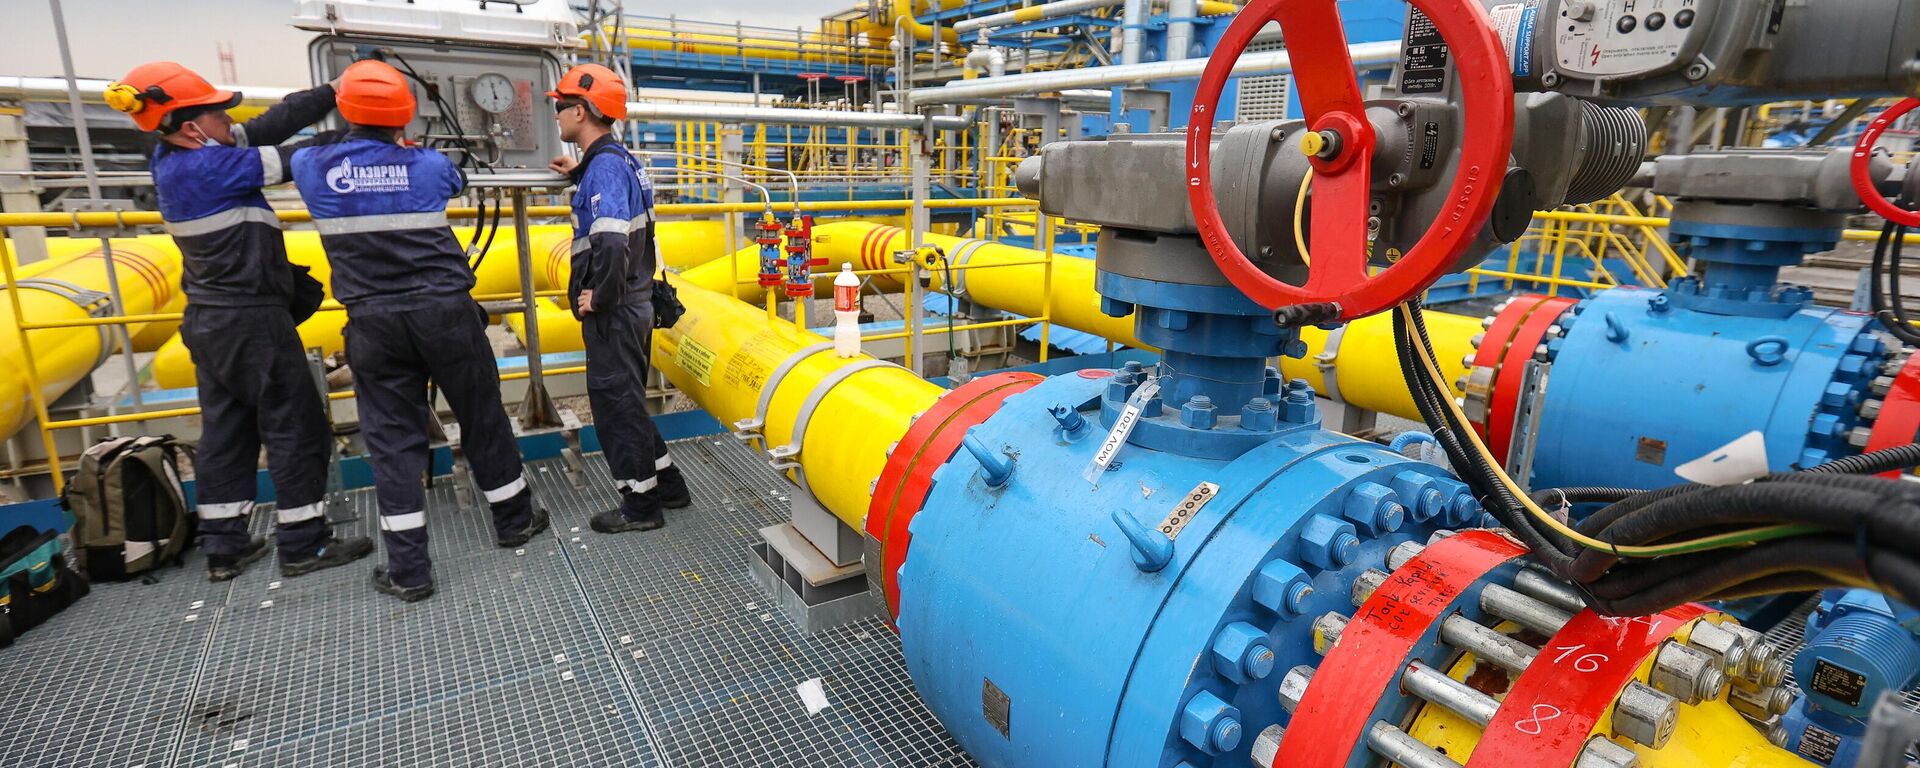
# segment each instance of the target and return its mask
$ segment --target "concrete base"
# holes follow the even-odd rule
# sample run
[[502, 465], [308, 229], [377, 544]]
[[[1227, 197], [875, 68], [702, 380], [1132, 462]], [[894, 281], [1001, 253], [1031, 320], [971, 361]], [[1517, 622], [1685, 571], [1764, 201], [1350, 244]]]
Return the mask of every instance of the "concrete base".
[[836, 566], [808, 542], [791, 523], [760, 529], [764, 542], [752, 545], [747, 559], [750, 573], [756, 584], [797, 625], [808, 634], [853, 622], [864, 617], [884, 615], [884, 609], [868, 590], [861, 565]]

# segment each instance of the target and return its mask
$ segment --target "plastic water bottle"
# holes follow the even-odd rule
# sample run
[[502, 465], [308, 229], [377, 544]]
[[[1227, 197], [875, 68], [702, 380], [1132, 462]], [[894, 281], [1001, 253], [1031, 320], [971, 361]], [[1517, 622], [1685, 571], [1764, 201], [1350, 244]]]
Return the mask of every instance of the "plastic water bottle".
[[853, 273], [853, 266], [849, 263], [843, 265], [834, 282], [834, 305], [836, 324], [833, 338], [837, 356], [841, 358], [851, 358], [860, 354], [860, 335], [858, 323], [858, 300], [861, 280]]

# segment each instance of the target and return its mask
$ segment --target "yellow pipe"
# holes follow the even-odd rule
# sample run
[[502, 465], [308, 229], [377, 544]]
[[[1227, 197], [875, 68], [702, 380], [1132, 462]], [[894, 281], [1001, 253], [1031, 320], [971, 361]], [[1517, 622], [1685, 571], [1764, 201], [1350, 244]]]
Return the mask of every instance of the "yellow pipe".
[[[917, 6], [923, 4], [912, 0], [891, 0], [891, 20], [897, 24], [903, 21], [909, 32], [915, 39], [922, 41], [933, 41], [933, 30], [931, 26], [917, 21]], [[951, 44], [959, 44], [959, 37], [949, 24], [942, 27], [942, 41]], [[933, 3], [942, 8], [960, 4], [967, 0], [933, 0]]]
[[[1329, 332], [1312, 327], [1302, 328], [1301, 337], [1309, 349], [1303, 358], [1282, 358], [1280, 368], [1287, 378], [1305, 378], [1319, 393], [1328, 393], [1321, 364], [1332, 364], [1340, 400], [1346, 404], [1417, 421], [1421, 419], [1399, 366], [1394, 346], [1391, 315], [1379, 314], [1355, 320], [1344, 327], [1335, 358], [1326, 362], [1319, 359], [1325, 348]], [[1457, 397], [1460, 392], [1455, 382], [1467, 372], [1461, 359], [1474, 352], [1470, 338], [1482, 330], [1479, 319], [1429, 310], [1423, 315], [1448, 385]]]
[[[1094, 289], [1094, 261], [1067, 256], [1053, 259], [1052, 282], [1047, 285], [1046, 256], [1035, 250], [927, 232], [921, 242], [938, 246], [952, 259], [957, 259], [965, 246], [980, 243], [965, 263], [964, 278], [956, 271], [955, 282], [964, 282], [970, 300], [984, 306], [1030, 317], [1041, 317], [1051, 309], [1054, 323], [1135, 347], [1145, 347], [1134, 337], [1132, 315], [1115, 319], [1100, 312], [1100, 300]], [[843, 264], [873, 275], [872, 288], [882, 292], [897, 292], [904, 288], [898, 275], [881, 271], [895, 268], [890, 254], [909, 247], [905, 230], [867, 222], [835, 221], [814, 227], [814, 256], [828, 263], [815, 269], [815, 293], [823, 297]], [[757, 284], [758, 246], [749, 246], [736, 252], [732, 259], [719, 259], [681, 273], [674, 283], [732, 296], [755, 304], [766, 301], [766, 292]], [[558, 302], [541, 302], [539, 319], [542, 351], [561, 352], [582, 350], [578, 321]], [[946, 275], [938, 268], [928, 274], [929, 290], [944, 291]], [[526, 340], [520, 317], [507, 317], [505, 321], [519, 338]]]
[[[495, 234], [491, 248], [476, 275], [475, 295], [519, 295], [519, 282], [516, 234], [511, 227], [503, 227]], [[152, 374], [157, 385], [170, 389], [194, 387], [197, 379], [189, 351], [178, 335], [174, 334], [159, 346], [152, 363]], [[342, 334], [347, 318], [343, 311], [320, 311], [297, 327], [304, 348], [320, 348], [325, 356], [344, 350]], [[308, 267], [312, 276], [320, 281], [330, 299], [330, 267], [316, 231], [292, 231], [284, 234], [289, 261], [296, 265]], [[566, 225], [541, 225], [528, 228], [533, 254], [548, 253], [557, 248], [565, 254], [571, 241], [571, 227]], [[463, 245], [471, 240], [473, 228], [459, 226], [453, 232]], [[542, 274], [536, 257], [535, 280], [538, 288]]]
[[[38, 375], [40, 395], [50, 403], [89, 374], [103, 355], [117, 350], [116, 336], [103, 326], [27, 331]], [[119, 241], [113, 251], [125, 314], [149, 314], [175, 301], [182, 267], [177, 253], [135, 241]], [[27, 362], [13, 312], [0, 315], [0, 370], [9, 373], [0, 379], [0, 434], [11, 435], [33, 418]], [[68, 283], [84, 289], [107, 292], [106, 261], [97, 249], [33, 272], [37, 278]], [[10, 299], [19, 303], [20, 315], [30, 322], [73, 320], [89, 317], [86, 310], [58, 294], [40, 289], [9, 289]], [[136, 325], [127, 330], [137, 334], [143, 327]]]
[[[679, 389], [725, 425], [753, 416], [764, 386], [774, 386], [766, 418], [765, 443], [778, 447], [790, 443], [797, 412], [826, 376], [863, 358], [841, 359], [832, 354], [816, 354], [801, 362], [776, 383], [767, 381], [772, 371], [797, 350], [829, 339], [796, 329], [786, 321], [771, 322], [762, 309], [692, 285], [684, 285], [678, 290], [688, 313], [674, 328], [655, 331], [653, 364]], [[817, 405], [798, 456], [815, 496], [840, 519], [860, 531], [870, 502], [869, 481], [880, 474], [891, 446], [903, 437], [912, 419], [938, 399], [944, 390], [895, 365], [855, 373], [830, 390]]]
[[749, 57], [810, 63], [863, 65], [892, 63], [892, 55], [886, 48], [843, 41], [760, 38], [627, 26], [624, 31], [628, 46], [635, 50], [656, 51], [715, 56]]

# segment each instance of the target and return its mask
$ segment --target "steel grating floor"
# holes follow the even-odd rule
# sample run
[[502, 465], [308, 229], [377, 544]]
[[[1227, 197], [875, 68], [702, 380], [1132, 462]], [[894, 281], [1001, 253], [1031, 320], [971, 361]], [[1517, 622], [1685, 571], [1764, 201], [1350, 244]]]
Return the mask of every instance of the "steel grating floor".
[[[601, 457], [588, 456], [588, 489], [572, 490], [557, 460], [528, 465], [539, 499], [553, 514], [553, 532], [514, 552], [494, 548], [484, 511], [459, 511], [445, 481], [430, 489], [429, 516], [438, 593], [425, 603], [405, 604], [371, 591], [367, 563], [282, 581], [268, 559], [232, 583], [209, 584], [198, 554], [155, 584], [107, 584], [0, 655], [0, 702], [8, 702], [8, 727], [0, 727], [0, 766], [135, 768], [382, 766], [945, 766], [973, 764], [913, 693], [895, 635], [876, 618], [807, 637], [756, 590], [745, 568], [758, 529], [787, 519], [786, 487], [750, 449], [722, 436], [675, 442], [671, 450], [695, 491], [696, 506], [671, 513], [663, 531], [605, 536], [587, 529], [589, 515], [616, 502]], [[360, 490], [334, 512], [342, 535], [373, 533], [372, 491]], [[810, 716], [796, 688], [817, 677], [829, 706]]]

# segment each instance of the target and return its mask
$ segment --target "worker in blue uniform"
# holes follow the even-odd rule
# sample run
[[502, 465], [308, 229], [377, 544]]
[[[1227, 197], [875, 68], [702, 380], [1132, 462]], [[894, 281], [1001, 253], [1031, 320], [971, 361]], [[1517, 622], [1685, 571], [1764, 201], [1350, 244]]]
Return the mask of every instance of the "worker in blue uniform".
[[595, 63], [573, 67], [548, 96], [554, 99], [562, 139], [585, 149], [580, 160], [562, 155], [551, 163], [552, 170], [568, 175], [577, 186], [572, 199], [573, 240], [568, 291], [576, 318], [580, 319], [587, 358], [587, 387], [597, 432], [622, 503], [593, 516], [590, 527], [602, 533], [653, 530], [665, 525], [664, 510], [690, 506], [691, 494], [660, 433], [646, 411], [645, 397], [653, 319], [654, 274], [656, 269], [652, 184], [645, 170], [616, 138], [612, 127], [626, 115], [627, 86], [613, 71]]
[[425, 516], [423, 480], [431, 462], [427, 433], [433, 415], [427, 387], [430, 379], [452, 407], [460, 426], [460, 441], [492, 513], [496, 544], [505, 548], [520, 547], [549, 526], [546, 510], [536, 508], [509, 418], [501, 402], [499, 372], [486, 332], [487, 314], [470, 296], [476, 279], [445, 217], [445, 202], [464, 190], [466, 178], [452, 162], [436, 151], [399, 144], [399, 131], [413, 119], [416, 102], [404, 77], [388, 64], [364, 59], [342, 72], [337, 102], [350, 129], [340, 142], [303, 148], [292, 159], [296, 183], [311, 212], [332, 266], [333, 295], [347, 307], [346, 350], [360, 408], [361, 428], [373, 466], [386, 564], [373, 572], [375, 589], [410, 602], [425, 599], [434, 592]]
[[139, 66], [106, 90], [108, 104], [130, 115], [141, 129], [161, 133], [150, 167], [163, 218], [184, 259], [183, 287], [189, 301], [179, 330], [196, 367], [203, 428], [194, 462], [199, 530], [211, 581], [229, 581], [268, 551], [266, 540], [247, 533], [255, 501], [260, 448], [266, 446], [277, 501], [276, 538], [281, 574], [289, 578], [365, 557], [374, 547], [367, 537], [336, 539], [326, 518], [325, 487], [334, 438], [296, 326], [318, 307], [324, 292], [304, 268], [289, 264], [278, 220], [260, 190], [287, 181], [288, 158], [297, 146], [280, 144], [333, 111], [335, 91], [331, 84], [299, 91], [245, 124], [235, 124], [226, 110], [238, 105], [242, 95], [217, 88], [176, 62], [153, 62]]

